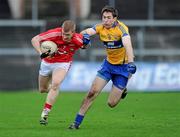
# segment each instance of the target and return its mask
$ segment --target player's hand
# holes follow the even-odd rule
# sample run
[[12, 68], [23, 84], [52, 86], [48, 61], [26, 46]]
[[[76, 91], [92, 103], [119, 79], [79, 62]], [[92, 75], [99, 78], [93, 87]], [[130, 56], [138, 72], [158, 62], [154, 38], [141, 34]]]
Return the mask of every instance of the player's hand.
[[82, 38], [83, 42], [83, 47], [81, 47], [81, 49], [85, 49], [90, 46], [91, 46], [90, 38], [89, 34], [83, 34], [83, 40]]
[[91, 43], [87, 44], [89, 45], [84, 45], [80, 48], [83, 49], [87, 49], [87, 47], [91, 46]]
[[51, 55], [50, 54], [51, 50], [48, 50], [48, 51], [41, 54], [40, 57], [42, 59], [47, 57]]
[[83, 45], [88, 45], [90, 42], [90, 38], [89, 34], [83, 34], [83, 40], [82, 38], [83, 42]]
[[129, 62], [127, 65], [127, 71], [132, 74], [134, 74], [136, 71], [136, 66], [133, 62]]

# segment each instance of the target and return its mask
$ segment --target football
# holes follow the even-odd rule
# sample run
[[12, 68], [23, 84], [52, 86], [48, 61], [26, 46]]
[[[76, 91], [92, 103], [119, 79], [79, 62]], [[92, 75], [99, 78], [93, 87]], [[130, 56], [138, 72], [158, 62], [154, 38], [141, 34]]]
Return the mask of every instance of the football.
[[45, 41], [41, 43], [41, 52], [44, 53], [48, 51], [49, 50], [50, 50], [50, 54], [52, 54], [56, 52], [57, 50], [57, 44], [52, 41]]

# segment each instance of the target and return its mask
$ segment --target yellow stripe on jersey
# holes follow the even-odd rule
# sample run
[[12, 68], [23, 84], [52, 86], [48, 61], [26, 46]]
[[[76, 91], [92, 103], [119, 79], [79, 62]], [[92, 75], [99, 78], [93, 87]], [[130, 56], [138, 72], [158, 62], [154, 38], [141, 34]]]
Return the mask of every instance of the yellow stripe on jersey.
[[97, 24], [94, 28], [97, 34], [99, 34], [100, 38], [100, 39], [104, 44], [105, 48], [106, 46], [107, 60], [112, 64], [120, 64], [127, 63], [127, 57], [125, 49], [122, 42], [122, 37], [128, 35], [129, 35], [128, 28], [126, 25], [119, 21], [118, 21], [114, 23], [114, 24], [110, 29], [106, 29], [102, 24]]

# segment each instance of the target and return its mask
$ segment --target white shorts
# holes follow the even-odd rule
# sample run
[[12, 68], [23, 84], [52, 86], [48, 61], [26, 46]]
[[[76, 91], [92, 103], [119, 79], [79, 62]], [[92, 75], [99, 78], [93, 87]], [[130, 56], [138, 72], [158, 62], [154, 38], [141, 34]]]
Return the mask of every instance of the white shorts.
[[68, 71], [72, 63], [73, 62], [69, 62], [55, 63], [48, 63], [44, 61], [42, 61], [40, 67], [39, 74], [43, 76], [47, 76], [51, 75], [53, 71], [60, 68], [65, 70]]

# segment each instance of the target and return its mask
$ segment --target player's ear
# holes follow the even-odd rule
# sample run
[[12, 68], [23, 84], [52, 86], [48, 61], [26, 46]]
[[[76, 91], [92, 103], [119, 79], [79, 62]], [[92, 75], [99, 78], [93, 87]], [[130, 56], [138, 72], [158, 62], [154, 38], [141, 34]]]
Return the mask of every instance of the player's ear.
[[114, 20], [117, 20], [117, 17], [114, 17]]

